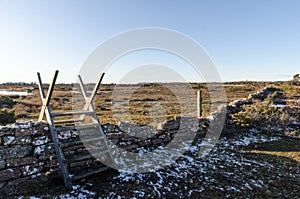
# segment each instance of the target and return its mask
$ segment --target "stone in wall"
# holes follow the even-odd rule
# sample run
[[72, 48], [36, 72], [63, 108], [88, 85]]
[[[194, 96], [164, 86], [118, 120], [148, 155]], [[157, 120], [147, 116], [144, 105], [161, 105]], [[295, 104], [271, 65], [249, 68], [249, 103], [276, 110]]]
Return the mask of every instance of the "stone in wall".
[[2, 182], [10, 179], [14, 179], [19, 177], [23, 174], [22, 173], [20, 168], [9, 168], [7, 169], [1, 170], [0, 173], [1, 179], [0, 177], [0, 182]]
[[240, 99], [242, 100], [237, 100], [228, 104], [227, 109], [228, 113], [230, 114], [234, 114], [239, 112], [242, 110], [242, 106], [248, 104], [253, 104], [253, 100], [258, 100], [262, 101], [270, 95], [276, 91], [276, 89], [274, 88], [266, 87], [254, 94], [250, 94], [248, 98]]
[[158, 125], [157, 129], [170, 130], [178, 130], [180, 126], [180, 122], [175, 120], [168, 120], [170, 121], [166, 121], [162, 123], [158, 124]]
[[122, 130], [120, 131], [126, 132], [126, 134], [131, 136], [144, 138], [151, 137], [154, 135], [155, 129], [154, 127], [148, 125], [134, 124], [124, 122], [120, 122], [119, 127]]
[[32, 147], [31, 145], [24, 145], [26, 146], [18, 145], [14, 145], [14, 146], [6, 148], [0, 148], [0, 159], [4, 159], [19, 158], [25, 157], [25, 156], [30, 154]]
[[21, 166], [28, 165], [33, 163], [34, 164], [38, 162], [38, 159], [35, 157], [25, 157], [23, 158], [11, 159], [7, 159], [6, 161], [7, 167], [16, 167]]
[[0, 170], [4, 168], [5, 168], [6, 164], [7, 163], [3, 160], [0, 160]]

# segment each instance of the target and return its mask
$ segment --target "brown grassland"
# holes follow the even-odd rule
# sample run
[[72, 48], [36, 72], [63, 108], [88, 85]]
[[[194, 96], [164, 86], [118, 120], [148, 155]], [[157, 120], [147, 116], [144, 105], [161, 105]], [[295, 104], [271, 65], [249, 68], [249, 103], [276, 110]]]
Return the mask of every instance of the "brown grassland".
[[[197, 90], [201, 89], [203, 93], [203, 117], [207, 116], [212, 111], [210, 94], [207, 88], [206, 84], [192, 83], [190, 85], [194, 90], [194, 96], [184, 96], [184, 106], [180, 107], [179, 101], [176, 97], [173, 92], [168, 89], [168, 85], [161, 84], [133, 85], [118, 85], [118, 94], [114, 93], [114, 89], [117, 85], [109, 84], [101, 85], [96, 95], [94, 104], [98, 115], [102, 123], [116, 123], [120, 120], [125, 121], [131, 121], [135, 123], [151, 124], [150, 118], [151, 113], [158, 110], [150, 110], [155, 108], [154, 104], [160, 104], [163, 113], [158, 116], [158, 120], [170, 119], [177, 115], [182, 115], [181, 111], [189, 113], [191, 115], [196, 116], [197, 109], [196, 102], [196, 94]], [[17, 120], [37, 120], [42, 103], [37, 85], [23, 86], [0, 85], [0, 90], [26, 91], [28, 89], [33, 90], [32, 95], [24, 96], [14, 96], [14, 102], [17, 104], [10, 110], [14, 110]], [[52, 111], [61, 111], [72, 110], [73, 106], [73, 99], [79, 100], [83, 107], [84, 103], [80, 93], [74, 94], [72, 89], [79, 89], [70, 84], [56, 84], [51, 100], [50, 105]], [[238, 82], [236, 83], [225, 83], [224, 88], [229, 102], [246, 97], [250, 94], [255, 92], [270, 84], [269, 82]], [[118, 99], [122, 103], [115, 107], [111, 105], [116, 102], [112, 100], [113, 94], [118, 95]], [[128, 97], [128, 88], [135, 89], [132, 95]], [[93, 85], [88, 85], [88, 91], [92, 89]], [[114, 117], [118, 116], [118, 121]], [[276, 83], [280, 85], [285, 83]], [[45, 85], [45, 89], [47, 90], [47, 85]], [[129, 114], [131, 118], [127, 118]], [[209, 91], [212, 92], [219, 92], [217, 91]]]
[[[246, 132], [251, 128], [256, 128], [271, 136], [282, 136], [283, 139], [270, 142], [247, 146], [237, 152], [248, 159], [255, 160], [263, 160], [268, 162], [284, 172], [300, 173], [300, 139], [291, 138], [282, 133], [282, 129], [293, 120], [300, 121], [300, 82], [286, 81], [288, 82], [239, 82], [223, 83], [227, 98], [227, 102], [231, 102], [246, 97], [262, 89], [266, 86], [270, 86], [278, 90], [274, 95], [270, 96], [262, 102], [258, 101], [251, 105], [245, 105], [242, 111], [233, 115], [229, 121], [231, 126], [224, 132], [226, 135], [235, 134], [241, 132]], [[196, 116], [197, 109], [196, 102], [196, 94], [197, 90], [201, 89], [203, 93], [203, 117], [208, 116], [215, 107], [211, 106], [211, 99], [206, 84], [196, 83], [190, 84], [194, 91], [194, 95], [190, 96], [185, 96], [184, 107], [180, 106], [179, 102], [174, 93], [169, 90], [167, 85], [159, 84], [120, 85], [119, 93], [114, 93], [115, 84], [101, 85], [96, 95], [94, 105], [100, 120], [103, 123], [117, 123], [120, 121], [130, 121], [134, 123], [153, 125], [178, 115], [182, 115], [182, 107], [188, 116]], [[27, 88], [33, 90], [32, 95], [24, 96], [12, 96], [15, 105], [8, 111], [14, 111], [17, 120], [37, 120], [42, 103], [37, 85], [23, 86], [14, 86], [0, 85], [0, 90], [26, 91]], [[72, 110], [73, 106], [73, 99], [77, 100], [75, 104], [82, 106], [84, 105], [80, 92], [74, 94], [73, 89], [73, 85], [62, 84], [58, 84], [55, 88], [50, 104], [52, 111], [63, 111]], [[260, 171], [261, 177], [267, 181], [269, 188], [268, 192], [260, 193], [266, 197], [299, 196], [299, 194], [294, 191], [300, 188], [299, 179], [293, 179], [288, 176], [284, 176], [277, 182], [267, 179], [272, 175], [277, 175], [276, 173], [272, 174]], [[291, 108], [284, 109], [267, 106], [272, 102], [280, 104], [283, 102]], [[218, 194], [223, 195], [217, 191], [213, 192], [202, 192], [204, 198], [215, 198]], [[134, 87], [134, 91], [132, 95], [128, 96], [128, 91]], [[290, 133], [299, 137], [299, 127], [297, 131]], [[249, 193], [241, 193], [240, 197], [249, 196]], [[114, 109], [113, 103], [118, 105], [118, 109]], [[90, 91], [94, 85], [87, 85]], [[118, 100], [113, 99], [114, 95], [118, 95]]]

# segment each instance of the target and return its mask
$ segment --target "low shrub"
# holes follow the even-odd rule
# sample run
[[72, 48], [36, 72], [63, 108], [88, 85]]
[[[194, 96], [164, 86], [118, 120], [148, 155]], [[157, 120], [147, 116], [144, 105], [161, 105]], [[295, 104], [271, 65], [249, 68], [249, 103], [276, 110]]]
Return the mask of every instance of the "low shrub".
[[0, 124], [3, 125], [9, 124], [11, 123], [15, 123], [16, 119], [15, 121], [15, 115], [14, 111], [8, 112], [7, 109], [3, 109], [5, 110], [1, 110], [0, 113]]
[[0, 96], [0, 108], [6, 106], [8, 108], [12, 108], [15, 104], [15, 103], [10, 97], [4, 96]]

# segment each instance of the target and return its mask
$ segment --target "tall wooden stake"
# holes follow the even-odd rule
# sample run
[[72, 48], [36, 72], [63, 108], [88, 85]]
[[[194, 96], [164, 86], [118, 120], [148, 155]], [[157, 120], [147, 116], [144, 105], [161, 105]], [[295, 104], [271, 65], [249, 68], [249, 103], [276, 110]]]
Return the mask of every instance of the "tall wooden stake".
[[198, 90], [197, 93], [197, 116], [199, 119], [202, 115], [202, 90]]

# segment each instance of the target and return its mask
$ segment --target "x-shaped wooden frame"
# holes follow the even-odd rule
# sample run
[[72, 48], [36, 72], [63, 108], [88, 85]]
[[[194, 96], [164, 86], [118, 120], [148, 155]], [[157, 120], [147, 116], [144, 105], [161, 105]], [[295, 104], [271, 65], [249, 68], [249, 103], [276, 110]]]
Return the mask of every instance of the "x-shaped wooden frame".
[[[47, 93], [47, 97], [45, 94], [43, 84], [41, 78], [40, 73], [37, 73], [39, 82], [39, 86], [40, 94], [42, 101], [42, 109], [41, 109], [38, 121], [42, 121], [45, 114], [46, 112], [46, 116], [49, 123], [50, 121], [50, 111], [49, 104], [51, 99], [55, 84], [59, 72], [60, 71], [56, 70], [53, 75], [52, 80]], [[95, 110], [93, 103], [96, 93], [100, 86], [102, 81], [105, 74], [106, 73], [102, 73], [97, 82], [90, 96], [88, 96], [84, 84], [80, 75], [78, 75], [79, 80], [79, 84], [85, 101], [85, 106], [84, 104], [83, 110], [88, 111], [92, 111], [96, 113]], [[84, 115], [83, 116], [82, 114], [81, 119], [83, 119]]]
[[57, 69], [54, 73], [53, 77], [48, 89], [47, 96], [45, 94], [43, 85], [39, 71], [37, 74], [38, 76], [39, 86], [40, 94], [42, 101], [42, 109], [41, 109], [38, 121], [42, 121], [45, 114], [46, 112], [46, 116], [49, 123], [50, 121], [50, 114], [49, 116], [50, 110], [49, 106], [50, 100], [54, 89], [55, 83], [59, 72]]
[[83, 110], [88, 111], [92, 111], [96, 113], [95, 110], [93, 103], [94, 99], [98, 89], [99, 89], [101, 83], [105, 74], [106, 73], [102, 73], [95, 85], [93, 90], [90, 96], [88, 98], [87, 93], [84, 84], [80, 75], [78, 75], [78, 76], [80, 87], [82, 91], [83, 96], [85, 100], [85, 104], [83, 108]]

